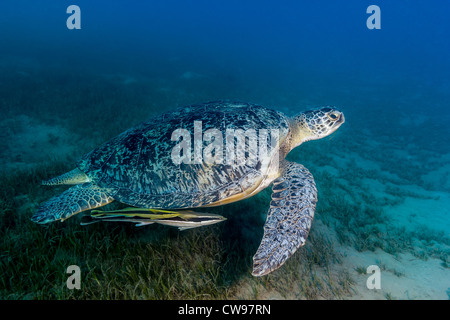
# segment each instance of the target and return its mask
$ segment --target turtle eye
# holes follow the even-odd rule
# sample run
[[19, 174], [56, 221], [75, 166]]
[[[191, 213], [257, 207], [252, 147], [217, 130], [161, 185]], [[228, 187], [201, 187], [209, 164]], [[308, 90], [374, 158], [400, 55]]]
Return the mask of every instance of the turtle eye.
[[340, 117], [339, 116], [336, 112], [331, 112], [333, 113], [328, 113], [327, 116], [332, 120], [336, 120]]

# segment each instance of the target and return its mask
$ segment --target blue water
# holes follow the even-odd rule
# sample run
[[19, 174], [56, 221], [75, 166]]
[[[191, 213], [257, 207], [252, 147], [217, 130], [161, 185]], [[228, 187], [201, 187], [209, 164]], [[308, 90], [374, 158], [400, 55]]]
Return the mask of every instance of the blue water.
[[[448, 267], [450, 219], [450, 40], [449, 3], [445, 1], [274, 1], [82, 1], [45, 1], [3, 0], [0, 4], [0, 155], [2, 176], [32, 171], [51, 163], [71, 163], [101, 143], [145, 119], [179, 106], [219, 99], [236, 99], [265, 105], [291, 115], [316, 106], [335, 105], [345, 112], [346, 122], [332, 138], [316, 142], [292, 153], [291, 160], [302, 162], [322, 180], [325, 172], [344, 184], [336, 185], [356, 208], [367, 206], [377, 207], [393, 219], [392, 223], [416, 236], [405, 252], [426, 252], [440, 275], [446, 274], [444, 289], [433, 290], [421, 295], [406, 285], [393, 294], [400, 298], [431, 298], [446, 299], [450, 285]], [[15, 201], [27, 215], [46, 197], [34, 194], [24, 200], [25, 190], [14, 193]], [[81, 9], [81, 29], [68, 29], [66, 22], [70, 15], [65, 11], [73, 3]], [[365, 10], [375, 3], [381, 10], [380, 29], [368, 29], [366, 22], [370, 15]], [[428, 238], [417, 230], [425, 230], [426, 234], [439, 235]], [[390, 251], [379, 245], [376, 252]], [[325, 181], [316, 179], [320, 190]], [[326, 155], [325, 161], [314, 153]], [[59, 173], [55, 164], [52, 174]]]

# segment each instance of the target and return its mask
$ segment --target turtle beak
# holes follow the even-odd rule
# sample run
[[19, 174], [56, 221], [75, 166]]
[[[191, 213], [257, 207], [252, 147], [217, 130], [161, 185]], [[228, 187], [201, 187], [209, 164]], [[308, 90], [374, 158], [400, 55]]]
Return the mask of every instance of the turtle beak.
[[345, 118], [343, 113], [341, 112], [339, 112], [339, 116], [337, 120], [335, 121], [331, 127], [330, 132], [331, 133], [332, 133], [336, 132], [339, 127], [345, 122]]
[[343, 113], [341, 111], [339, 119], [335, 122], [339, 125], [339, 126], [343, 124], [345, 122], [345, 118]]
[[345, 121], [345, 118], [343, 113], [341, 111], [339, 114], [339, 117], [335, 122], [333, 126], [336, 129], [340, 127]]

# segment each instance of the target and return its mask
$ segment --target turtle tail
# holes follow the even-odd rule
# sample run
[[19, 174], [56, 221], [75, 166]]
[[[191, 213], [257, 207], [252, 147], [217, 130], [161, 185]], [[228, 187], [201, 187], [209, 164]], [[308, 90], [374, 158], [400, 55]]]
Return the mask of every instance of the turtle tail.
[[85, 183], [85, 182], [89, 182], [90, 180], [86, 174], [76, 167], [75, 169], [70, 171], [66, 173], [48, 180], [45, 180], [40, 183], [43, 185], [56, 185], [69, 184], [69, 185]]

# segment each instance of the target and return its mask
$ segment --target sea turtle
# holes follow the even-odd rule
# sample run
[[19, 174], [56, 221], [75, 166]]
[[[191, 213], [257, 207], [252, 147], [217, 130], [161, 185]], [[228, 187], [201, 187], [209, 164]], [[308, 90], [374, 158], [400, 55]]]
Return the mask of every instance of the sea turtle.
[[[149, 120], [126, 131], [92, 151], [79, 160], [75, 169], [58, 177], [43, 182], [43, 185], [76, 184], [63, 193], [43, 203], [32, 217], [33, 222], [44, 223], [66, 219], [77, 213], [105, 205], [115, 200], [133, 207], [123, 210], [102, 213], [97, 211], [92, 214], [93, 218], [117, 221], [131, 220], [143, 225], [155, 222], [178, 226], [183, 228], [200, 226], [221, 221], [223, 217], [184, 209], [218, 206], [248, 198], [256, 194], [273, 183], [273, 193], [261, 243], [253, 259], [253, 276], [262, 276], [280, 267], [300, 246], [304, 245], [310, 229], [317, 199], [317, 192], [313, 176], [303, 165], [285, 160], [287, 154], [303, 142], [322, 138], [336, 131], [345, 121], [343, 113], [333, 107], [328, 106], [289, 117], [278, 111], [250, 103], [225, 101], [215, 101], [176, 109]], [[207, 162], [202, 156], [208, 156], [215, 160]]]

